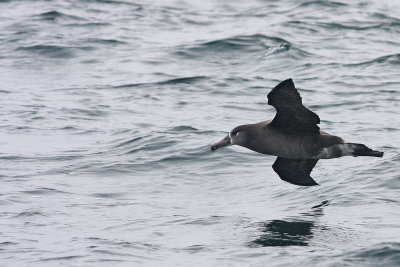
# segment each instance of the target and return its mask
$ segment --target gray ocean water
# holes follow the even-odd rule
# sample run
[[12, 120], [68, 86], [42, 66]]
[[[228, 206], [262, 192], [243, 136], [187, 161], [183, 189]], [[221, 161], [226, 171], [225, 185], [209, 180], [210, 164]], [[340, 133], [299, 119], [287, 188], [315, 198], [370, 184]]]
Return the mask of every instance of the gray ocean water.
[[[131, 1], [103, 0], [3, 1], [0, 7], [0, 266], [7, 266], [391, 266], [400, 265], [400, 1], [292, 1]], [[277, 83], [292, 77], [303, 98], [303, 103], [321, 117], [321, 129], [344, 138], [348, 142], [363, 143], [386, 154], [383, 158], [349, 157], [319, 161], [312, 175], [321, 186], [304, 188], [282, 182], [271, 167], [275, 157], [258, 154], [239, 147], [230, 147], [210, 153], [210, 145], [224, 137], [235, 126], [273, 118], [275, 110], [266, 103], [266, 95]]]

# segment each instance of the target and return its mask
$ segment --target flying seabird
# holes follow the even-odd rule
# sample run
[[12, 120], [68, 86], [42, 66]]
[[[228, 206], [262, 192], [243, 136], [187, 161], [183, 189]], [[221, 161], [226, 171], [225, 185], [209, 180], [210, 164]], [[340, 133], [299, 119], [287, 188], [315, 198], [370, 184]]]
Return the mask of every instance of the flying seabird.
[[320, 120], [319, 116], [302, 105], [302, 99], [295, 87], [292, 79], [288, 79], [276, 85], [268, 95], [268, 104], [274, 107], [277, 112], [273, 120], [269, 120], [253, 124], [243, 125], [235, 127], [225, 138], [211, 146], [211, 151], [230, 145], [238, 145], [249, 149], [259, 153], [277, 156], [276, 160], [272, 166], [273, 170], [278, 174], [281, 179], [292, 184], [303, 186], [311, 186], [318, 185], [310, 175], [312, 170], [320, 159], [327, 159], [336, 158], [349, 155], [354, 156], [364, 156], [383, 157], [383, 152], [373, 150], [362, 144], [351, 143], [347, 143], [341, 138], [321, 131], [317, 124], [319, 124]]

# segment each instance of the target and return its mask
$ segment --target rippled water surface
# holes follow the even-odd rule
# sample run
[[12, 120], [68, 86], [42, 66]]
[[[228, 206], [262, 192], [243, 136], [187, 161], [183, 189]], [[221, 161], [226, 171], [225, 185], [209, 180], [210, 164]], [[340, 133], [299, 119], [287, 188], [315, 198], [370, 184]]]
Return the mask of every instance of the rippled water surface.
[[[0, 6], [0, 261], [3, 266], [102, 266], [169, 265], [192, 266], [400, 266], [400, 247], [400, 3], [396, 1], [156, 1], [68, 0], [48, 1], [3, 1]], [[237, 125], [271, 119], [276, 111], [266, 104], [266, 95], [277, 82], [292, 77], [307, 106], [321, 117], [321, 128], [350, 142], [361, 143], [385, 152], [384, 158], [349, 157], [320, 161], [312, 174], [321, 186], [305, 188], [282, 182], [271, 167], [275, 157], [258, 154], [239, 147], [228, 147], [211, 154], [209, 146]]]

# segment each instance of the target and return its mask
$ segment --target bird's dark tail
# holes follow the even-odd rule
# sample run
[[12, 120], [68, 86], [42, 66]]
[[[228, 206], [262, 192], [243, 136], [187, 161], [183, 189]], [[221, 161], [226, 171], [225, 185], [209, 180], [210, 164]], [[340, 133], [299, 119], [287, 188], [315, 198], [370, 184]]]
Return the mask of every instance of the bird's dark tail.
[[363, 144], [347, 143], [347, 144], [352, 150], [351, 155], [356, 156], [366, 156], [381, 157], [385, 154], [384, 153], [379, 151], [373, 150], [369, 148]]

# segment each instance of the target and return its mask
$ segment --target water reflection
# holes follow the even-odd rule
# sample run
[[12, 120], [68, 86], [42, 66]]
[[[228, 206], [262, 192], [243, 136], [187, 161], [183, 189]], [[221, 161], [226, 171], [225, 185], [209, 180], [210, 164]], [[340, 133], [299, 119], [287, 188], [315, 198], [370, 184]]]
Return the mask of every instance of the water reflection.
[[307, 246], [309, 242], [313, 237], [313, 231], [317, 228], [323, 229], [324, 228], [315, 223], [317, 218], [323, 215], [323, 208], [330, 203], [327, 201], [323, 201], [322, 203], [312, 208], [310, 212], [304, 213], [297, 217], [286, 219], [288, 220], [274, 220], [261, 223], [261, 229], [262, 234], [255, 240], [251, 242], [250, 246], [260, 247], [261, 246]]
[[308, 240], [312, 238], [312, 230], [314, 226], [313, 222], [309, 221], [292, 221], [294, 222], [279, 220], [274, 220], [265, 223], [262, 230], [263, 233], [260, 237], [253, 241], [254, 244], [262, 246], [305, 246], [308, 244]]

